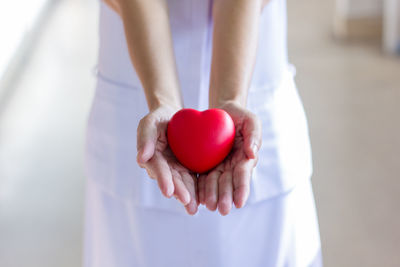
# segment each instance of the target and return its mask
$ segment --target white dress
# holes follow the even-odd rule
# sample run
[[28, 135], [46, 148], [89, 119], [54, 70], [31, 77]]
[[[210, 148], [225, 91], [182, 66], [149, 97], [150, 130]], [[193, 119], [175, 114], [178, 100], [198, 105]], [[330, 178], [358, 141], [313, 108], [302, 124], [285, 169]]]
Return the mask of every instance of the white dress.
[[[295, 70], [287, 61], [286, 30], [286, 0], [271, 0], [262, 13], [256, 63], [248, 97], [248, 108], [259, 116], [263, 125], [263, 143], [260, 151], [258, 164], [252, 176], [250, 197], [245, 207], [233, 210], [228, 216], [224, 217], [201, 206], [196, 216], [188, 216], [181, 204], [174, 199], [167, 199], [161, 195], [156, 182], [148, 177], [145, 171], [136, 165], [136, 131], [139, 120], [147, 114], [148, 110], [141, 84], [130, 61], [122, 22], [119, 16], [106, 5], [101, 2], [100, 23], [100, 43], [96, 93], [88, 122], [86, 156], [87, 184], [84, 267], [119, 267], [132, 266], [149, 267], [170, 266], [245, 267], [321, 266], [319, 231], [310, 179], [312, 174], [312, 161], [307, 122], [302, 103], [293, 79]], [[168, 0], [171, 28], [177, 65], [185, 106], [201, 110], [207, 109], [212, 37], [212, 0]]]

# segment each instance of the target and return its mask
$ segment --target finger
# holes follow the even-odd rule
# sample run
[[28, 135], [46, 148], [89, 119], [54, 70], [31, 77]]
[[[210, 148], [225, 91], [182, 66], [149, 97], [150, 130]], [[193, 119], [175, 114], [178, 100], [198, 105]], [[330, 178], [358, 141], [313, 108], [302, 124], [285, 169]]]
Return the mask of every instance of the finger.
[[241, 162], [235, 166], [233, 174], [233, 200], [237, 209], [243, 207], [247, 200], [250, 192], [250, 182], [252, 171], [256, 161], [255, 159], [248, 159]]
[[191, 198], [190, 194], [183, 181], [182, 182], [182, 178], [179, 172], [173, 169], [171, 169], [171, 172], [174, 185], [174, 190], [175, 188], [174, 194], [179, 201], [184, 205], [186, 205], [190, 202]]
[[181, 172], [181, 175], [184, 183], [190, 194], [190, 201], [185, 207], [187, 211], [190, 215], [194, 215], [197, 212], [198, 208], [197, 190], [197, 182], [196, 180], [197, 178], [190, 174], [186, 172]]
[[139, 123], [137, 130], [137, 152], [138, 150], [137, 158], [137, 162], [142, 168], [144, 163], [145, 163], [153, 157], [155, 150], [158, 134], [156, 123], [149, 117], [145, 116]]
[[174, 186], [170, 169], [167, 162], [160, 152], [156, 151], [154, 155], [144, 166], [150, 177], [156, 179], [159, 187], [162, 193], [168, 198], [172, 197], [174, 190]]
[[199, 203], [201, 204], [205, 204], [205, 187], [206, 175], [200, 175], [198, 178], [198, 191]]
[[225, 171], [220, 177], [218, 181], [218, 192], [219, 190], [218, 197], [218, 209], [221, 215], [225, 216], [229, 213], [232, 207], [233, 197], [232, 171]]
[[244, 149], [247, 157], [251, 159], [255, 159], [257, 154], [261, 146], [262, 140], [262, 129], [260, 120], [258, 119], [256, 115], [252, 114], [245, 119], [245, 120], [243, 124], [242, 135], [243, 133], [244, 143]]
[[218, 197], [218, 179], [221, 174], [221, 172], [217, 170], [214, 170], [207, 175], [205, 183], [205, 200], [206, 206], [209, 210], [214, 211], [215, 211], [217, 207]]

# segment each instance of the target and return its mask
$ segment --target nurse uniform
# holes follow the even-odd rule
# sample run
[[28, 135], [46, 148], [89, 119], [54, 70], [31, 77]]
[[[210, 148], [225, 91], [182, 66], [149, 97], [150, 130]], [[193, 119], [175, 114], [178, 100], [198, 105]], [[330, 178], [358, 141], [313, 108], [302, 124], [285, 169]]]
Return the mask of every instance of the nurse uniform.
[[[84, 267], [264, 267], [321, 266], [320, 239], [313, 195], [310, 180], [312, 172], [312, 163], [307, 121], [301, 100], [294, 82], [294, 68], [288, 63], [286, 39], [286, 0], [271, 0], [261, 13], [257, 58], [252, 81], [249, 90], [247, 107], [261, 119], [263, 128], [263, 143], [259, 153], [259, 160], [251, 180], [251, 192], [246, 206], [240, 209], [233, 209], [229, 215], [224, 217], [201, 206], [196, 216], [189, 216], [182, 205], [177, 200], [164, 198], [155, 182], [136, 164], [136, 132], [139, 120], [148, 113], [144, 92], [129, 57], [122, 21], [116, 13], [102, 2], [100, 10], [100, 43], [96, 91], [88, 121], [86, 151], [87, 190], [86, 205]], [[174, 49], [185, 106], [201, 110], [207, 109], [212, 42], [212, 0], [168, 0]]]

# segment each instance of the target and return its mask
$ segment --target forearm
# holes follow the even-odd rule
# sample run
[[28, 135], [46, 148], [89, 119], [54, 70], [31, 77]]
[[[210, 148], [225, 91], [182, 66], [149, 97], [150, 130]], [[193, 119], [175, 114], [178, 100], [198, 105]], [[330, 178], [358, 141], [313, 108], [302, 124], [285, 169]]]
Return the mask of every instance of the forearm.
[[211, 107], [217, 107], [227, 102], [234, 102], [244, 107], [246, 106], [248, 88], [250, 84], [254, 67], [258, 38], [259, 20], [262, 9], [266, 2], [261, 0], [216, 0], [213, 9], [214, 28], [213, 39], [213, 50], [210, 83], [209, 103]]
[[132, 63], [140, 79], [144, 89], [149, 109], [153, 110], [162, 105], [167, 105], [176, 108], [181, 108], [183, 105], [179, 85], [174, 57], [171, 33], [169, 23], [168, 8], [165, 0], [116, 0], [117, 4], [117, 8], [123, 21], [127, 43]]

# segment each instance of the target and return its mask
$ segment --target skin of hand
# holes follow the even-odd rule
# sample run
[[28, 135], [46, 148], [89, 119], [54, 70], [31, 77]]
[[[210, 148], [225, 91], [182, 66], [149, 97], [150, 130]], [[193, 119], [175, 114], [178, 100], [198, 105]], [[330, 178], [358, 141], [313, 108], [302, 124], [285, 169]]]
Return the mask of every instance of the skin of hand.
[[210, 107], [222, 108], [230, 114], [235, 124], [236, 134], [233, 149], [226, 159], [219, 165], [208, 173], [199, 177], [198, 184], [198, 194], [200, 203], [206, 205], [208, 209], [213, 211], [218, 209], [222, 215], [226, 215], [230, 212], [233, 202], [237, 208], [243, 207], [249, 196], [251, 175], [258, 158], [257, 153], [261, 146], [261, 123], [255, 115], [246, 109], [247, 95], [251, 80], [254, 67], [257, 48], [259, 25], [259, 19], [263, 9], [268, 1], [258, 0], [219, 0], [214, 2], [213, 11], [214, 28], [213, 37], [213, 50], [210, 83], [209, 100]]
[[241, 208], [247, 200], [250, 192], [250, 182], [252, 170], [256, 165], [258, 158], [257, 153], [261, 145], [262, 140], [261, 135], [261, 123], [255, 115], [246, 109], [234, 102], [228, 102], [219, 108], [226, 110], [232, 118], [235, 125], [236, 133], [234, 143], [232, 150], [226, 159], [209, 173], [201, 175], [198, 179], [198, 188], [199, 202], [205, 205], [209, 210], [214, 211], [218, 208], [219, 212], [223, 215], [227, 215], [230, 211], [234, 202], [236, 208]]
[[[105, 0], [107, 4], [117, 12], [122, 18], [130, 56], [135, 69], [141, 81], [149, 109], [149, 113], [140, 121], [137, 131], [137, 163], [146, 170], [149, 176], [157, 181], [163, 195], [169, 198], [174, 195], [185, 207], [188, 214], [195, 214], [198, 208], [197, 187], [197, 181], [194, 174], [177, 162], [168, 146], [166, 135], [167, 126], [168, 122], [174, 113], [183, 107], [175, 61], [169, 22], [168, 6], [165, 0]], [[161, 45], [164, 49], [159, 49]]]
[[197, 193], [197, 179], [196, 175], [180, 164], [177, 160], [168, 146], [166, 133], [167, 129], [167, 125], [170, 119], [177, 110], [169, 107], [162, 106], [152, 111], [141, 120], [138, 127], [138, 131], [137, 146], [138, 150], [137, 159], [139, 166], [146, 169], [149, 176], [157, 181], [162, 193], [168, 198], [173, 195], [185, 206], [187, 213], [192, 215], [196, 213], [198, 208]]

